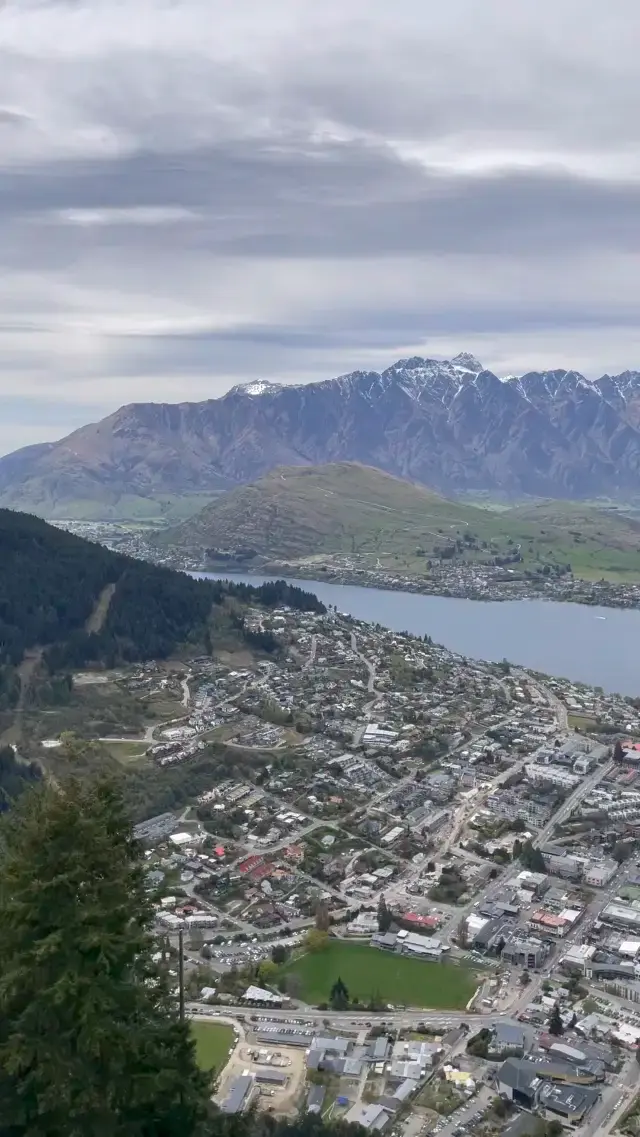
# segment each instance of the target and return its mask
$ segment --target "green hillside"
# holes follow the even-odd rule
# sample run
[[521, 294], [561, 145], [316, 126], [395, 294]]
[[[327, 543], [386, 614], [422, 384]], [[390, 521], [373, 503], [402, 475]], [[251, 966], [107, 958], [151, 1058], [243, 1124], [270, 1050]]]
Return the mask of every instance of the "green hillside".
[[24, 706], [26, 693], [38, 684], [42, 702], [59, 703], [69, 696], [69, 672], [89, 665], [108, 669], [123, 663], [149, 659], [164, 659], [176, 653], [210, 651], [220, 627], [225, 627], [240, 640], [244, 638], [242, 605], [249, 603], [271, 606], [284, 602], [303, 608], [324, 610], [315, 597], [280, 582], [256, 588], [225, 582], [199, 581], [185, 574], [127, 557], [58, 529], [33, 516], [0, 509], [0, 717]]
[[158, 535], [155, 541], [163, 547], [191, 551], [212, 565], [259, 566], [276, 559], [307, 569], [332, 557], [352, 558], [357, 565], [383, 570], [423, 573], [429, 559], [489, 563], [519, 564], [524, 569], [549, 564], [569, 564], [576, 575], [587, 577], [640, 578], [640, 522], [615, 511], [582, 504], [547, 502], [501, 511], [480, 508], [447, 499], [374, 468], [351, 463], [339, 463], [322, 466], [278, 468], [256, 482], [221, 495], [195, 517]]

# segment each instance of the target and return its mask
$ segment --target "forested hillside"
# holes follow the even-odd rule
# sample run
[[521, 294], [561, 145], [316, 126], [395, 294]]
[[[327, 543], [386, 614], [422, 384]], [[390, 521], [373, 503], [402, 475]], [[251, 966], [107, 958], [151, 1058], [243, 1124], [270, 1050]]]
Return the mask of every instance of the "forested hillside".
[[34, 762], [20, 762], [16, 759], [13, 748], [9, 746], [0, 746], [0, 814], [5, 812], [17, 799], [25, 788], [34, 785], [42, 779], [42, 773], [39, 766]]
[[[39, 652], [50, 675], [91, 664], [109, 667], [128, 661], [165, 658], [186, 645], [201, 650], [211, 649], [212, 613], [233, 599], [240, 605], [249, 603], [270, 606], [285, 603], [305, 610], [324, 610], [317, 598], [281, 581], [257, 588], [225, 582], [195, 580], [188, 575], [129, 558], [55, 528], [30, 515], [0, 509], [0, 711], [16, 706], [20, 693], [19, 667], [29, 652]], [[242, 615], [234, 614], [234, 624], [242, 636]]]

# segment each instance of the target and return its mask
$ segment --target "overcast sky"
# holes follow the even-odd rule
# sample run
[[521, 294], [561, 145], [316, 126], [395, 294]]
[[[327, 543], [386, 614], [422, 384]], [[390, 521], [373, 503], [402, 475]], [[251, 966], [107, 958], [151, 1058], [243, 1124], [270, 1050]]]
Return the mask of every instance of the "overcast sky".
[[637, 0], [392, 0], [6, 0], [0, 9], [0, 453], [34, 441], [54, 438], [129, 401], [215, 398], [237, 382], [262, 377], [289, 382], [323, 378], [359, 367], [383, 368], [404, 354], [450, 355], [468, 349], [501, 375], [544, 366], [575, 366], [589, 375], [640, 366], [640, 81]]

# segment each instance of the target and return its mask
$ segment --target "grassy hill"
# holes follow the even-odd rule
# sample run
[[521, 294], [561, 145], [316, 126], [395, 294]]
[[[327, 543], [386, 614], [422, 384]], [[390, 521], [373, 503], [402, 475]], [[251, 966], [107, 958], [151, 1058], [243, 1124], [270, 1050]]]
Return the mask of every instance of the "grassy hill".
[[212, 565], [229, 564], [258, 567], [272, 560], [282, 560], [307, 569], [332, 557], [351, 558], [361, 566], [390, 570], [423, 573], [430, 558], [483, 562], [508, 561], [519, 552], [524, 568], [550, 564], [570, 564], [575, 574], [587, 577], [640, 578], [640, 522], [615, 511], [582, 504], [549, 501], [502, 511], [485, 509], [444, 498], [424, 488], [370, 467], [349, 462], [313, 467], [287, 467], [276, 469], [255, 483], [226, 492], [188, 521], [164, 531], [155, 539], [161, 546], [201, 552]]

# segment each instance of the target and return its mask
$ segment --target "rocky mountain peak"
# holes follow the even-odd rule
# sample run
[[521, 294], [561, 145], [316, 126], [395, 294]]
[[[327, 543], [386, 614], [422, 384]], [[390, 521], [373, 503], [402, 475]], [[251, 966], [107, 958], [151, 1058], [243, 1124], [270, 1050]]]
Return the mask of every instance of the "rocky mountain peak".
[[484, 370], [483, 365], [471, 353], [465, 352], [460, 352], [450, 361], [454, 366], [476, 374]]
[[0, 459], [0, 504], [30, 510], [46, 508], [46, 516], [69, 516], [68, 502], [113, 502], [121, 498], [200, 494], [255, 480], [275, 467], [358, 461], [449, 495], [481, 491], [503, 497], [635, 497], [640, 485], [640, 372], [631, 370], [589, 382], [581, 373], [563, 368], [533, 371], [506, 379], [484, 368], [472, 354], [463, 351], [449, 360], [416, 357], [402, 358], [383, 371], [361, 370], [319, 382], [279, 384], [261, 378], [235, 387], [221, 398], [183, 404], [134, 404], [55, 443], [32, 447]]

